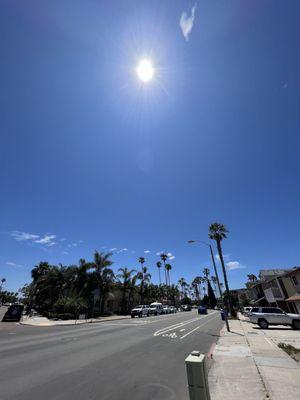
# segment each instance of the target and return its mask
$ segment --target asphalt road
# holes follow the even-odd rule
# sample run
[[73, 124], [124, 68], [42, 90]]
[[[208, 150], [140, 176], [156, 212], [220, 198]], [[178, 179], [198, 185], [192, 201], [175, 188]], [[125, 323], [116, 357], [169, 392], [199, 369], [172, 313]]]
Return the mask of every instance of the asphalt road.
[[198, 316], [196, 311], [138, 319], [99, 323], [88, 325], [45, 327], [32, 327], [10, 324], [0, 327], [0, 400], [88, 400], [92, 399], [103, 400], [148, 400], [152, 399], [167, 400], [183, 400], [188, 398], [186, 384], [186, 375], [184, 359], [193, 350], [199, 350], [203, 353], [207, 353], [216, 341], [222, 325], [219, 312], [212, 311], [207, 315]]

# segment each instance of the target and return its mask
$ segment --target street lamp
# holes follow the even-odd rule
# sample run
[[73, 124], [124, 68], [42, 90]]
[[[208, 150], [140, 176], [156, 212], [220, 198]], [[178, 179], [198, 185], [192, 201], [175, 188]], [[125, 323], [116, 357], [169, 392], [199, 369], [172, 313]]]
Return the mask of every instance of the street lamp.
[[221, 300], [222, 308], [224, 310], [224, 314], [227, 330], [229, 333], [230, 331], [229, 325], [228, 323], [227, 314], [225, 309], [222, 291], [220, 285], [220, 283], [216, 267], [214, 256], [211, 244], [205, 242], [200, 240], [188, 240], [188, 243], [191, 244], [196, 243], [200, 243], [209, 247], [210, 251], [210, 253], [213, 265], [219, 291]]

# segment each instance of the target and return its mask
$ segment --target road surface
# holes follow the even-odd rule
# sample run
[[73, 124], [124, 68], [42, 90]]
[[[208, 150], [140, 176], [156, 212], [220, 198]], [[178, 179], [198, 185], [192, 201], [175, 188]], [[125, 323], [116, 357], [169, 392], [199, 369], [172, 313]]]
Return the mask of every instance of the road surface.
[[0, 400], [143, 400], [182, 400], [187, 399], [186, 376], [184, 360], [192, 350], [199, 350], [206, 354], [216, 341], [222, 325], [219, 312], [210, 311], [208, 315], [199, 316], [195, 311], [163, 316], [96, 323], [91, 325], [44, 327], [31, 327], [13, 324], [0, 327]]

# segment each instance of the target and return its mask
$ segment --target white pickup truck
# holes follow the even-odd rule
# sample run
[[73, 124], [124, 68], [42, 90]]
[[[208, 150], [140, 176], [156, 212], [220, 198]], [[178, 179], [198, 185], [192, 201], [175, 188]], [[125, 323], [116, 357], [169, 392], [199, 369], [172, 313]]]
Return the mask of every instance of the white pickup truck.
[[267, 329], [271, 325], [285, 325], [290, 326], [294, 329], [300, 329], [300, 314], [292, 314], [286, 313], [279, 308], [273, 307], [260, 307], [257, 309], [255, 309], [255, 312], [250, 311], [249, 316], [249, 321], [254, 324], [258, 324], [262, 329]]

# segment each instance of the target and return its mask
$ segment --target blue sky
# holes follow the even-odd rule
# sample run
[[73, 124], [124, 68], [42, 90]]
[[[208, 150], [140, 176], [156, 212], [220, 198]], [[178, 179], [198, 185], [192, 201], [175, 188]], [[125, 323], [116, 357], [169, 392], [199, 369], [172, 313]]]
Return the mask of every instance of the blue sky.
[[[144, 255], [154, 281], [158, 279], [155, 264], [160, 250], [173, 253], [171, 280], [175, 283], [182, 275], [189, 281], [211, 263], [206, 246], [186, 245], [187, 239], [207, 240], [208, 225], [216, 220], [224, 223], [231, 232], [224, 244], [230, 284], [234, 288], [242, 286], [248, 273], [256, 273], [261, 268], [291, 267], [299, 264], [300, 239], [298, 225], [300, 214], [299, 158], [300, 28], [298, 21], [300, 6], [298, 1], [264, 0], [140, 1], [6, 1], [1, 3], [0, 124], [0, 179], [1, 185], [0, 208], [0, 276], [7, 278], [6, 289], [17, 289], [30, 279], [31, 268], [41, 260], [66, 264], [76, 263], [80, 257], [90, 259], [94, 250], [114, 249], [114, 268], [125, 267], [138, 268], [137, 257]], [[137, 79], [135, 67], [144, 56], [151, 59], [155, 69], [154, 79], [145, 85]]]

